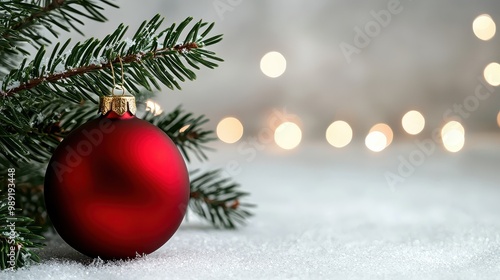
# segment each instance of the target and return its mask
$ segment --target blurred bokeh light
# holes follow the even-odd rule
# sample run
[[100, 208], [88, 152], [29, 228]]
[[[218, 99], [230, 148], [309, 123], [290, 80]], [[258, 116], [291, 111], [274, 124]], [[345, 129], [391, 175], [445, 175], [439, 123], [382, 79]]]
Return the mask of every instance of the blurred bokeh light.
[[496, 32], [496, 25], [494, 21], [489, 14], [483, 14], [479, 16], [473, 21], [473, 29], [474, 33], [478, 38], [482, 40], [487, 41], [494, 37]]
[[299, 126], [292, 122], [284, 122], [276, 128], [274, 135], [275, 143], [281, 148], [286, 150], [290, 150], [296, 148], [300, 143], [302, 139], [302, 132]]
[[272, 78], [276, 78], [282, 75], [286, 70], [287, 63], [285, 58], [281, 53], [273, 51], [266, 54], [262, 57], [260, 64], [261, 71], [267, 76]]
[[465, 143], [465, 130], [462, 124], [456, 121], [450, 121], [444, 125], [441, 131], [441, 135], [443, 144], [446, 150], [453, 153], [458, 152], [464, 147]]
[[500, 85], [500, 64], [494, 62], [487, 65], [484, 71], [484, 77], [487, 82], [492, 86], [496, 86]]
[[408, 134], [415, 135], [419, 134], [424, 129], [425, 125], [425, 119], [423, 115], [419, 112], [414, 110], [408, 112], [403, 116], [402, 120], [402, 124], [403, 128]]
[[326, 138], [329, 144], [337, 148], [341, 148], [347, 146], [351, 142], [353, 135], [352, 129], [348, 123], [344, 121], [335, 121], [327, 128], [326, 133]]
[[228, 117], [223, 119], [218, 123], [217, 128], [217, 135], [220, 140], [226, 143], [232, 144], [240, 140], [243, 134], [243, 126], [241, 122], [236, 118], [232, 117]]
[[377, 131], [382, 133], [383, 135], [384, 133], [386, 143], [384, 149], [390, 145], [393, 141], [394, 135], [393, 131], [389, 125], [384, 123], [378, 123], [371, 128], [369, 132], [375, 132]]
[[380, 152], [386, 148], [388, 143], [387, 138], [385, 134], [379, 131], [372, 131], [366, 136], [365, 140], [365, 144], [367, 148], [374, 152]]
[[152, 114], [156, 116], [161, 114], [164, 111], [160, 108], [162, 107], [157, 103], [151, 100], [147, 100], [146, 103], [146, 111], [150, 111]]

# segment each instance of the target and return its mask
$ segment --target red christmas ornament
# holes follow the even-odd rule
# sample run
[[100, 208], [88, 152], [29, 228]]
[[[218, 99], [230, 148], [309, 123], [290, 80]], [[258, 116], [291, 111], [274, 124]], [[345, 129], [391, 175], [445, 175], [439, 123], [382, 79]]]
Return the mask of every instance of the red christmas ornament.
[[154, 125], [135, 117], [135, 99], [130, 96], [101, 97], [100, 111], [102, 116], [88, 122], [75, 130], [62, 141], [55, 151], [48, 165], [45, 178], [45, 201], [48, 214], [60, 236], [71, 246], [85, 255], [106, 259], [133, 258], [138, 254], [151, 253], [163, 245], [177, 230], [184, 216], [189, 198], [189, 179], [185, 163], [176, 146], [166, 134]]

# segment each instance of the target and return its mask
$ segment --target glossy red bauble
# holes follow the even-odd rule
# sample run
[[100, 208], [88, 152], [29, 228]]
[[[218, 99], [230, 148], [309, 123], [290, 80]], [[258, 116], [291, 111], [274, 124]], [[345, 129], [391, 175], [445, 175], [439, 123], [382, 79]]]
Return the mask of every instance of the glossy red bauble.
[[68, 244], [85, 255], [106, 259], [133, 258], [138, 254], [151, 253], [163, 245], [177, 230], [184, 216], [189, 198], [189, 179], [185, 163], [176, 146], [166, 134], [155, 126], [134, 116], [128, 112], [121, 116], [112, 111], [104, 115], [90, 121], [75, 130], [62, 141], [55, 151], [48, 165], [45, 180], [45, 196], [46, 208], [56, 230]]

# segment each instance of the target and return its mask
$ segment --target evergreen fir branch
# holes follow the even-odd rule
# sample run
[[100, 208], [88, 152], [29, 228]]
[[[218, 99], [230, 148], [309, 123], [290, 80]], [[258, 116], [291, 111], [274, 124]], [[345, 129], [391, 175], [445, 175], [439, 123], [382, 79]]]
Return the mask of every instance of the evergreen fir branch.
[[[20, 99], [16, 97], [8, 100], [1, 100], [0, 103], [11, 110], [6, 109], [0, 110], [0, 164], [2, 158], [8, 161], [12, 167], [18, 167], [25, 163], [32, 161], [42, 163], [47, 162], [56, 146], [57, 146], [64, 135], [60, 125], [61, 117], [67, 115], [65, 111], [67, 108], [62, 100], [46, 100], [34, 98]], [[68, 107], [76, 107], [76, 105], [70, 106]]]
[[34, 96], [23, 96], [24, 98], [16, 98], [0, 100], [0, 104], [7, 108], [13, 109], [0, 109], [0, 166], [8, 166], [2, 162], [5, 162], [13, 167], [19, 167], [29, 162], [46, 163], [61, 140], [74, 129], [93, 118], [97, 115], [97, 106], [91, 102], [84, 102], [80, 104], [71, 103], [55, 96], [46, 95], [45, 99]]
[[81, 18], [86, 18], [100, 22], [107, 21], [106, 17], [101, 13], [104, 5], [117, 8], [119, 7], [107, 0], [42, 0], [20, 1], [0, 1], [0, 66], [5, 67], [9, 69], [13, 67], [15, 60], [11, 59], [20, 53], [28, 56], [28, 50], [20, 43], [28, 43], [37, 47], [50, 43], [50, 40], [39, 31], [44, 28], [57, 38], [59, 34], [54, 27], [57, 27], [62, 30], [68, 32], [72, 29], [82, 34], [76, 25], [83, 25]]
[[221, 178], [221, 170], [210, 171], [196, 176], [197, 170], [191, 174], [191, 190], [189, 206], [192, 211], [212, 223], [215, 227], [224, 228], [235, 228], [239, 225], [243, 225], [249, 217], [253, 215], [248, 209], [256, 205], [240, 202], [243, 197], [249, 194], [245, 192], [239, 191], [239, 184], [233, 182], [227, 178]]
[[[45, 164], [31, 162], [20, 165], [22, 166], [16, 168], [16, 188], [15, 197], [16, 207], [20, 209], [19, 214], [33, 219], [33, 225], [37, 227], [36, 233], [42, 234], [52, 227], [51, 223], [46, 212], [43, 192], [44, 172], [46, 168]], [[1, 182], [6, 182], [5, 174], [8, 174], [8, 167], [2, 168], [0, 170], [0, 183], [2, 183], [0, 187], [0, 193], [7, 193], [8, 189], [7, 188], [8, 184]], [[0, 160], [0, 166], [6, 166], [5, 163]]]
[[203, 144], [216, 139], [212, 137], [214, 131], [208, 130], [204, 130], [201, 126], [209, 121], [204, 115], [194, 117], [192, 113], [187, 113], [179, 106], [170, 113], [166, 114], [163, 113], [156, 116], [152, 113], [148, 112], [143, 119], [153, 124], [161, 129], [170, 137], [180, 150], [188, 162], [190, 161], [190, 153], [194, 154], [198, 160], [206, 160], [207, 157], [204, 151], [210, 149]]
[[104, 0], [43, 0], [21, 1], [0, 1], [1, 14], [1, 18], [0, 22], [4, 29], [0, 36], [7, 39], [17, 32], [22, 32], [17, 36], [23, 35], [29, 38], [41, 39], [46, 42], [51, 43], [48, 39], [39, 35], [37, 29], [32, 26], [42, 26], [48, 29], [56, 38], [58, 33], [52, 29], [54, 25], [65, 31], [70, 31], [70, 27], [76, 31], [83, 35], [80, 30], [75, 27], [74, 22], [83, 25], [83, 23], [78, 16], [87, 18], [96, 21], [103, 22], [108, 19], [100, 12], [105, 9], [98, 2], [116, 8], [119, 7], [110, 1]]
[[193, 18], [188, 18], [176, 27], [175, 24], [166, 29], [159, 31], [163, 19], [158, 15], [148, 22], [143, 23], [132, 39], [123, 40], [127, 27], [122, 24], [111, 34], [107, 36], [102, 40], [92, 38], [81, 43], [77, 43], [72, 49], [67, 51], [69, 41], [62, 45], [57, 44], [48, 59], [44, 62], [45, 49], [41, 48], [33, 60], [29, 62], [25, 58], [18, 69], [11, 71], [3, 80], [0, 92], [0, 96], [11, 97], [18, 93], [30, 92], [38, 95], [49, 94], [56, 94], [79, 104], [84, 98], [96, 102], [95, 96], [109, 95], [110, 88], [115, 86], [115, 81], [120, 81], [119, 71], [115, 71], [115, 76], [113, 80], [110, 62], [118, 70], [123, 62], [125, 74], [124, 87], [131, 92], [139, 92], [139, 85], [150, 91], [154, 88], [160, 89], [158, 81], [172, 89], [181, 89], [178, 81], [193, 80], [197, 77], [190, 68], [199, 69], [198, 64], [211, 68], [217, 67], [216, 61], [223, 61], [212, 52], [203, 48], [216, 43], [222, 39], [221, 35], [207, 38], [208, 33], [212, 30], [213, 25], [201, 21], [196, 23], [187, 34], [183, 42], [178, 42], [179, 38]]
[[[18, 214], [18, 210], [13, 210], [9, 209], [9, 201], [8, 196], [2, 195], [0, 198], [0, 268], [1, 270], [18, 268], [23, 267], [33, 262], [39, 262], [40, 258], [33, 249], [40, 248], [43, 246], [43, 237], [36, 233], [37, 228], [32, 226], [31, 227], [32, 219]], [[13, 262], [9, 261], [14, 253]]]

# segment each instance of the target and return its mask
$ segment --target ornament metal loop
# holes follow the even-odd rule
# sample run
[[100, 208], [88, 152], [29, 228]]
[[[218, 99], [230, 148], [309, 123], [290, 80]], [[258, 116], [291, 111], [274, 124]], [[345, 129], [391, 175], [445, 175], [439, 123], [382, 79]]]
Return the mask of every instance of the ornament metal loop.
[[[126, 90], [124, 86], [124, 68], [122, 58], [119, 56], [117, 56], [119, 60], [121, 68], [121, 83], [116, 85], [115, 77], [115, 73], [113, 65], [113, 60], [109, 60], [113, 84], [111, 91], [111, 96], [100, 96], [99, 112], [104, 115], [112, 111], [116, 113], [121, 116], [128, 112], [135, 116], [136, 110], [136, 105], [134, 96], [125, 95]], [[121, 96], [115, 95], [115, 89], [120, 89], [121, 88], [122, 92]]]
[[122, 92], [122, 94], [120, 95], [124, 96], [126, 91], [124, 87], [124, 68], [122, 58], [119, 56], [117, 56], [119, 60], [121, 69], [121, 81], [119, 85], [116, 84], [114, 67], [113, 66], [112, 60], [110, 60], [110, 66], [113, 84], [113, 86], [111, 92], [112, 96], [115, 96], [114, 90], [116, 89], [114, 88], [121, 88]]

